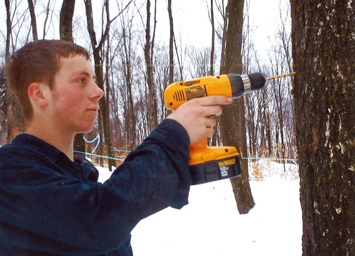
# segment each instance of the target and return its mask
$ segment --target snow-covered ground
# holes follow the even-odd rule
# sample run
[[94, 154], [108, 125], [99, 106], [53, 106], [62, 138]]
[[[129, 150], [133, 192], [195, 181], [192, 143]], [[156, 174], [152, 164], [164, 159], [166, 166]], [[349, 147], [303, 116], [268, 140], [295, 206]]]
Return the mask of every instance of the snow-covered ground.
[[[301, 209], [299, 199], [299, 182], [296, 165], [286, 165], [286, 174], [284, 170], [284, 166], [273, 162], [261, 160], [252, 165], [251, 174], [255, 170], [259, 170], [258, 181], [254, 179], [250, 181], [251, 188], [256, 205], [247, 215], [239, 215], [229, 179], [190, 187], [189, 205], [180, 210], [168, 208], [141, 221], [132, 232], [132, 244], [135, 256], [219, 256], [257, 256], [262, 255], [285, 256], [298, 256], [302, 254], [301, 244], [302, 228]], [[106, 179], [109, 174], [105, 169], [100, 169], [101, 180]]]

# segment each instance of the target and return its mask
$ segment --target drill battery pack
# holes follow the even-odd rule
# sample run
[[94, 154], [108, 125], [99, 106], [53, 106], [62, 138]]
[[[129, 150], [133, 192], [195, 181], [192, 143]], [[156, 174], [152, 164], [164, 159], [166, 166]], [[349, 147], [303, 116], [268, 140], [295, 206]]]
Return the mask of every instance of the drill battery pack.
[[231, 178], [241, 175], [241, 170], [239, 158], [237, 157], [233, 157], [225, 159], [212, 161], [207, 162], [195, 165], [190, 165], [190, 173], [192, 181], [192, 185], [202, 184], [213, 181]]

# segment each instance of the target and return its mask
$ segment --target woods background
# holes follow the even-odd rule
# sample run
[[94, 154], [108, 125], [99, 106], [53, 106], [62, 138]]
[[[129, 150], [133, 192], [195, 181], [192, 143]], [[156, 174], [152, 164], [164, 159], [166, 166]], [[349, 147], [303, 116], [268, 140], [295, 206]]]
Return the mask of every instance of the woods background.
[[[236, 146], [241, 154], [243, 163], [243, 176], [231, 181], [239, 212], [247, 213], [254, 205], [249, 185], [247, 160], [260, 157], [272, 158], [283, 163], [298, 160], [300, 175], [300, 198], [303, 216], [303, 255], [355, 255], [355, 204], [355, 107], [355, 0], [326, 0], [322, 1], [304, 0], [283, 0], [272, 6], [274, 12], [259, 12], [259, 21], [271, 24], [261, 39], [256, 37], [257, 28], [250, 13], [252, 0], [242, 0], [158, 1], [142, 0], [102, 1], [74, 0], [57, 1], [53, 0], [4, 0], [0, 8], [0, 145], [10, 142], [15, 135], [24, 131], [25, 127], [20, 110], [13, 96], [5, 86], [6, 79], [2, 71], [6, 58], [15, 50], [32, 40], [58, 38], [73, 41], [85, 47], [91, 52], [98, 84], [106, 93], [100, 104], [100, 114], [94, 131], [84, 136], [90, 140], [100, 135], [101, 140], [96, 154], [116, 158], [136, 147], [168, 113], [164, 106], [163, 95], [164, 89], [172, 82], [225, 73], [263, 73], [266, 77], [297, 71], [296, 76], [273, 80], [264, 89], [236, 100], [232, 106], [226, 108], [216, 129], [216, 135], [211, 140], [211, 144]], [[77, 136], [75, 144], [76, 150], [92, 152], [95, 144], [83, 142], [83, 136]], [[115, 167], [121, 161], [98, 158], [97, 163]], [[190, 35], [186, 31], [195, 23], [200, 25]], [[184, 8], [190, 9], [188, 13], [180, 12]], [[202, 35], [211, 35], [207, 40]]]
[[[90, 140], [100, 133], [101, 141], [97, 153], [101, 155], [115, 156], [121, 150], [133, 150], [167, 114], [163, 100], [164, 89], [173, 82], [209, 75], [217, 75], [221, 73], [221, 60], [225, 54], [227, 19], [227, 1], [200, 1], [196, 2], [196, 17], [186, 17], [187, 22], [193, 23], [203, 15], [208, 15], [209, 19], [196, 33], [207, 33], [212, 35], [209, 43], [187, 41], [180, 24], [174, 23], [174, 5], [169, 1], [101, 1], [95, 1], [95, 5], [88, 0], [82, 1], [76, 0], [72, 25], [73, 41], [87, 48], [93, 55], [96, 74], [105, 91], [104, 103], [97, 126], [93, 132], [84, 136]], [[258, 157], [296, 158], [293, 121], [291, 86], [290, 78], [272, 81], [265, 90], [245, 97], [247, 156]], [[0, 67], [4, 65], [5, 57], [31, 40], [59, 38], [60, 26], [59, 19], [63, 6], [59, 1], [47, 0], [28, 1], [23, 0], [11, 1], [5, 0], [1, 13], [2, 24], [0, 41]], [[255, 29], [248, 24], [249, 1], [245, 1], [244, 22], [242, 38], [242, 66], [239, 72], [262, 72], [265, 76], [291, 72], [290, 16], [288, 4], [274, 7], [279, 11], [279, 17], [271, 17], [276, 26], [270, 29], [269, 38], [264, 39], [274, 42], [268, 49], [262, 49], [260, 56], [252, 41]], [[17, 133], [25, 131], [18, 107], [11, 94], [6, 89], [3, 76], [1, 76], [0, 113], [1, 128], [0, 137], [0, 144], [8, 143]], [[217, 133], [215, 144], [221, 144], [221, 135]], [[86, 151], [91, 152], [93, 145], [87, 145]], [[65, 30], [65, 23], [61, 22], [61, 29]], [[234, 131], [239, 133], [235, 126]]]

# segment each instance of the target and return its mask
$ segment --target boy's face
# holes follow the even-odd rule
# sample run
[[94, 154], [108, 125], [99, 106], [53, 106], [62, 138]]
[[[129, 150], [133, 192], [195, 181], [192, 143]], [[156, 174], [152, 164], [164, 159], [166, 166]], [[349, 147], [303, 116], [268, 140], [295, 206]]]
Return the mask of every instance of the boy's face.
[[50, 93], [50, 107], [51, 115], [56, 123], [58, 128], [63, 132], [68, 134], [75, 133], [82, 133], [89, 132], [93, 129], [95, 120], [98, 114], [99, 106], [98, 100], [103, 96], [103, 91], [99, 88], [95, 82], [95, 76], [91, 62], [83, 56], [75, 56], [70, 58], [60, 58], [60, 67], [54, 78], [53, 88]]

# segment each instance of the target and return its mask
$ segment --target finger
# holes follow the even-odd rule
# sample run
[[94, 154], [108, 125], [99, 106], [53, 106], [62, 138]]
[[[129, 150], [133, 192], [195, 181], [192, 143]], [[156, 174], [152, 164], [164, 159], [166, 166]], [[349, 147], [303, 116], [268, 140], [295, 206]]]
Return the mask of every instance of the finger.
[[210, 96], [198, 99], [200, 104], [203, 106], [207, 106], [222, 105], [227, 105], [232, 103], [233, 102], [232, 98], [229, 98], [224, 96], [220, 96], [214, 95], [215, 96]]
[[205, 132], [206, 137], [211, 137], [215, 132], [214, 128], [212, 127], [206, 127], [206, 134]]
[[204, 116], [212, 117], [215, 116], [220, 116], [222, 113], [222, 107], [218, 105], [214, 106], [204, 106], [203, 108], [204, 112]]
[[206, 127], [210, 127], [212, 128], [216, 126], [217, 122], [218, 121], [214, 118], [206, 118], [205, 125]]

